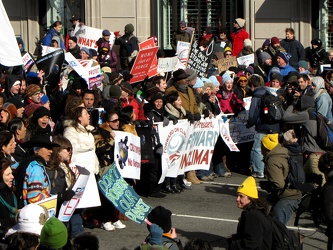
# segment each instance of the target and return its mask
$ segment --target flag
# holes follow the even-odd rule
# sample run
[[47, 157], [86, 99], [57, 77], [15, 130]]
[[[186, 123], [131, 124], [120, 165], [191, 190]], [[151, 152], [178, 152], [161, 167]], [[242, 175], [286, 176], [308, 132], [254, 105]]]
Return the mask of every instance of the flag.
[[3, 5], [2, 1], [0, 1], [0, 34], [2, 34], [0, 37], [0, 64], [11, 67], [11, 66], [15, 66], [22, 65], [22, 58], [17, 43], [14, 31], [9, 20], [5, 9]]

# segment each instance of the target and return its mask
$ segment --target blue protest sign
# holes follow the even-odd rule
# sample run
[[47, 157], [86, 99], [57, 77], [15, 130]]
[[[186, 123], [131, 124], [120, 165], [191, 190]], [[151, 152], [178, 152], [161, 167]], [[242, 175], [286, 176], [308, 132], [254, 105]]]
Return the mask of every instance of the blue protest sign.
[[144, 222], [147, 216], [151, 209], [151, 207], [143, 201], [137, 193], [128, 184], [122, 177], [117, 168], [114, 162], [110, 168], [100, 179], [98, 183], [98, 187], [106, 198], [112, 202], [115, 207], [122, 213], [131, 220], [140, 224]]

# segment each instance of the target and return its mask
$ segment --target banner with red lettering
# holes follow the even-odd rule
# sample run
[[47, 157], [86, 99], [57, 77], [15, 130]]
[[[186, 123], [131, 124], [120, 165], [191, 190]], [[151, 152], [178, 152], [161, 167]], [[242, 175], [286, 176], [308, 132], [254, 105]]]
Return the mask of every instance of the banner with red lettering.
[[230, 134], [229, 125], [229, 120], [225, 118], [221, 117], [223, 118], [220, 121], [220, 133], [223, 140], [225, 142], [231, 152], [232, 151], [239, 152], [239, 150], [235, 143], [234, 142]]
[[[81, 47], [93, 48], [93, 49], [97, 50], [97, 46], [96, 41], [97, 43], [98, 39], [102, 37], [102, 32], [103, 30], [87, 26], [84, 25], [80, 27], [78, 38], [78, 45]], [[113, 45], [115, 40], [115, 36], [113, 32], [111, 32], [109, 44], [110, 42], [110, 44], [111, 49]]]
[[141, 163], [141, 150], [140, 137], [139, 137], [127, 132], [118, 131], [114, 131], [116, 135], [115, 138], [115, 142], [114, 157], [116, 165], [123, 178], [140, 179]]
[[72, 189], [75, 193], [75, 194], [70, 201], [65, 201], [61, 206], [58, 217], [59, 220], [64, 222], [68, 222], [73, 214], [81, 199], [85, 190], [88, 179], [90, 174], [89, 171], [84, 168], [77, 166], [75, 166], [76, 171], [78, 175], [76, 176], [77, 180], [74, 185]]
[[208, 171], [213, 154], [215, 145], [219, 135], [219, 119], [215, 118], [210, 119], [206, 118], [196, 122], [191, 126], [187, 120], [181, 120], [175, 125], [169, 125], [165, 127], [159, 125], [158, 130], [162, 146], [163, 144], [162, 165], [162, 175], [160, 182], [164, 179], [165, 176], [170, 177], [174, 177], [188, 171], [202, 169]]
[[97, 66], [91, 67], [88, 71], [88, 87], [89, 89], [93, 89], [95, 87], [100, 88], [102, 84], [101, 80], [100, 71], [100, 65], [95, 65]]
[[132, 73], [133, 77], [130, 81], [130, 83], [133, 83], [141, 81], [145, 79], [148, 74], [148, 72], [156, 54], [158, 50], [158, 47], [151, 47], [151, 48], [140, 50], [136, 58], [133, 66], [131, 70], [131, 75]]

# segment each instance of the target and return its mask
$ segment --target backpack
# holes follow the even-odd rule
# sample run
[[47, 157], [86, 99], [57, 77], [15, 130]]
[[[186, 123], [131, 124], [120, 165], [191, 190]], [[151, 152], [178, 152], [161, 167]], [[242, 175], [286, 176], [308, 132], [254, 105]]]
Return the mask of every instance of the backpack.
[[305, 182], [305, 173], [302, 165], [298, 164], [298, 162], [296, 162], [296, 160], [289, 156], [288, 159], [289, 171], [286, 180], [286, 184], [285, 188], [293, 188], [300, 189]]
[[322, 150], [332, 150], [333, 148], [333, 124], [328, 121], [326, 117], [321, 114], [317, 112], [310, 112], [316, 117], [317, 125], [317, 132], [316, 141]]
[[270, 219], [272, 223], [272, 250], [299, 250], [303, 249], [303, 244], [299, 233], [288, 229], [283, 223], [276, 219], [269, 216], [268, 216]]
[[[272, 94], [268, 91], [266, 91], [264, 95], [261, 96], [260, 115], [261, 120], [266, 123], [273, 123], [281, 120], [284, 114], [284, 112], [282, 102], [279, 97]], [[255, 94], [254, 97], [256, 96]]]

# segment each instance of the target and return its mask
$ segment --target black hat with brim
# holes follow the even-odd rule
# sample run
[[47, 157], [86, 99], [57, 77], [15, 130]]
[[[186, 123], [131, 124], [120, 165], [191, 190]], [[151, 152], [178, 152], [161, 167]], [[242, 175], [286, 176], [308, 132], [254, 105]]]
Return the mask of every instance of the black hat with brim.
[[30, 140], [24, 143], [23, 142], [23, 147], [28, 148], [38, 147], [43, 148], [47, 148], [60, 147], [60, 145], [52, 142], [52, 136], [50, 135], [34, 135]]

